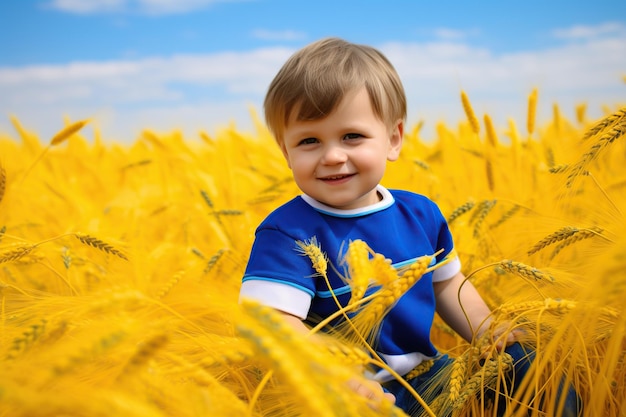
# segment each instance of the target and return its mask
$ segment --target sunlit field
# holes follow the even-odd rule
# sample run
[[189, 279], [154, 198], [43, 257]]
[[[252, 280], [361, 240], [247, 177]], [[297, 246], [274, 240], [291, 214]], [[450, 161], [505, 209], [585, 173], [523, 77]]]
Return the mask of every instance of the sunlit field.
[[[155, 416], [348, 416], [405, 415], [387, 403], [375, 407], [345, 387], [359, 369], [379, 362], [369, 351], [379, 318], [409, 284], [420, 277], [424, 265], [416, 265], [404, 275], [384, 268], [366, 246], [354, 244], [346, 264], [327, 259], [312, 242], [302, 242], [293, 256], [310, 256], [321, 280], [332, 262], [355, 288], [350, 311], [361, 310], [335, 337], [304, 337], [293, 333], [271, 310], [250, 303], [238, 304], [238, 290], [257, 224], [275, 207], [299, 194], [281, 153], [260, 120], [253, 135], [231, 128], [212, 135], [200, 131], [197, 138], [146, 130], [130, 144], [101, 137], [91, 121], [71, 121], [53, 138], [39, 137], [13, 118], [14, 131], [0, 134], [0, 416]], [[420, 124], [408, 127], [401, 159], [390, 164], [382, 185], [419, 192], [435, 200], [447, 217], [465, 273], [492, 307], [495, 325], [520, 329], [525, 342], [537, 350], [537, 359], [516, 398], [499, 377], [510, 365], [505, 355], [492, 350], [487, 336], [469, 344], [456, 337], [438, 318], [431, 332], [435, 345], [455, 358], [453, 367], [440, 375], [445, 389], [437, 396], [420, 399], [428, 404], [424, 415], [489, 416], [496, 405], [481, 396], [483, 386], [502, 392], [511, 415], [553, 416], [560, 406], [556, 393], [563, 380], [576, 387], [585, 405], [584, 416], [625, 416], [626, 392], [626, 106], [608, 103], [601, 118], [589, 120], [584, 103], [575, 109], [575, 120], [567, 120], [556, 105], [548, 123], [536, 125], [537, 90], [528, 96], [527, 124], [496, 129], [488, 115], [475, 114], [465, 92], [458, 98], [468, 117], [454, 126], [438, 124], [434, 137], [422, 137]], [[380, 290], [368, 300], [357, 295], [372, 275]]]

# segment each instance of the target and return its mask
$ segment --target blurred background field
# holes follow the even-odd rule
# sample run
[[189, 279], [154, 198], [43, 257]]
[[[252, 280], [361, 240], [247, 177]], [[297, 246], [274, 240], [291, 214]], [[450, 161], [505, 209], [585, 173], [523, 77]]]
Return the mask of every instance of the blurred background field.
[[[14, 117], [11, 132], [0, 136], [0, 416], [189, 416], [402, 415], [397, 409], [373, 410], [343, 386], [343, 378], [358, 359], [359, 346], [309, 343], [291, 334], [268, 312], [253, 306], [240, 307], [237, 302], [238, 289], [256, 225], [275, 207], [298, 194], [287, 166], [263, 124], [253, 117], [255, 133], [243, 133], [234, 127], [186, 138], [179, 130], [164, 134], [146, 128], [131, 144], [107, 140], [88, 121], [66, 121], [66, 128], [54, 137], [40, 137]], [[623, 416], [626, 396], [625, 340], [626, 252], [626, 160], [626, 111], [623, 105], [605, 106], [602, 117], [590, 119], [582, 103], [568, 119], [555, 104], [548, 123], [536, 124], [536, 90], [530, 93], [524, 126], [511, 122], [506, 129], [495, 129], [489, 115], [476, 113], [464, 92], [466, 117], [457, 124], [438, 124], [433, 137], [424, 137], [419, 124], [408, 126], [401, 160], [391, 164], [382, 184], [425, 194], [437, 202], [448, 219], [465, 272], [491, 305], [498, 323], [512, 322], [526, 329], [528, 342], [541, 352], [531, 379], [552, 398], [561, 375], [576, 386], [586, 404], [585, 416]], [[443, 350], [466, 360], [469, 371], [479, 365], [469, 355], [474, 347], [460, 341], [438, 320], [433, 329], [433, 340]], [[459, 415], [474, 415], [485, 408], [477, 397], [454, 403]], [[471, 371], [460, 382], [468, 389]]]

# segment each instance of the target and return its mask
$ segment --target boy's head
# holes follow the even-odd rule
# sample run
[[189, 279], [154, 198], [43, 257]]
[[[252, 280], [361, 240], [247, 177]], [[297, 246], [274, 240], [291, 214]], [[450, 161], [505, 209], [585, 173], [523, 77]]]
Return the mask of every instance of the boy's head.
[[291, 56], [278, 73], [270, 85], [264, 103], [265, 118], [268, 126], [279, 144], [283, 142], [284, 129], [291, 117], [296, 117], [292, 120], [317, 120], [328, 116], [348, 93], [364, 87], [368, 93], [374, 113], [389, 127], [406, 118], [406, 99], [403, 87], [399, 77], [392, 65], [382, 53], [369, 46], [353, 44], [337, 38], [326, 38], [308, 45]]

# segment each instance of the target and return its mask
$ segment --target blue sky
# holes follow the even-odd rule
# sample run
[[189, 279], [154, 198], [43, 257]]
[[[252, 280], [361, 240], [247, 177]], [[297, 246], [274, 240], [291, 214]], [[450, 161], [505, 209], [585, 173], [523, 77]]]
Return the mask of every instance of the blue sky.
[[3, 0], [0, 4], [0, 132], [14, 133], [9, 118], [13, 114], [45, 141], [63, 126], [64, 116], [74, 120], [91, 117], [107, 141], [133, 141], [144, 127], [160, 132], [180, 128], [188, 138], [196, 138], [199, 129], [212, 133], [233, 121], [239, 130], [252, 130], [251, 108], [260, 114], [263, 95], [274, 74], [293, 51], [323, 36], [337, 36], [378, 47], [391, 59], [404, 81], [409, 103], [409, 127], [423, 119], [427, 136], [440, 120], [452, 125], [464, 117], [459, 95], [464, 88], [479, 116], [487, 112], [501, 128], [513, 117], [521, 129], [525, 122], [528, 93], [536, 86], [539, 90], [539, 118], [549, 119], [553, 103], [558, 103], [567, 117], [572, 117], [575, 105], [587, 102], [590, 117], [600, 117], [603, 104], [613, 108], [626, 102], [626, 1], [548, 1], [528, 0], [523, 2], [411, 1], [325, 1], [305, 2], [273, 0]]

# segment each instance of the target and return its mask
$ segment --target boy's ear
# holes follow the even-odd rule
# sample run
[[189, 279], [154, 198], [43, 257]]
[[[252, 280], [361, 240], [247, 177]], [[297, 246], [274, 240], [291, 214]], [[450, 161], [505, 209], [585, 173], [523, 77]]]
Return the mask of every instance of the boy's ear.
[[390, 133], [388, 154], [386, 158], [390, 161], [394, 161], [398, 159], [403, 142], [404, 125], [402, 120], [398, 120], [394, 125], [394, 126]]

